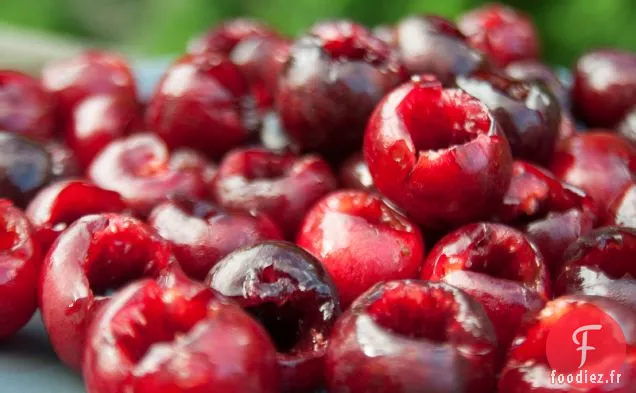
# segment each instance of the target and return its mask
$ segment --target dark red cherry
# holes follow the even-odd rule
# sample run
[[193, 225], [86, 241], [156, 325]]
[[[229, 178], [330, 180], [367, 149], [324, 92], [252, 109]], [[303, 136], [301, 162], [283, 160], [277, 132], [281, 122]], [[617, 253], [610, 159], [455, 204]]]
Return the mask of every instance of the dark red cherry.
[[456, 81], [458, 86], [487, 105], [508, 139], [514, 157], [541, 164], [548, 164], [552, 158], [559, 135], [561, 120], [561, 110], [558, 102], [554, 95], [550, 93], [544, 85], [532, 82], [519, 81], [508, 77], [496, 71], [479, 70], [469, 75], [458, 77]]
[[475, 70], [487, 66], [487, 60], [480, 52], [475, 50], [466, 42], [466, 38], [452, 22], [441, 17], [432, 15], [409, 16], [399, 22], [394, 29], [394, 37], [395, 45], [398, 49], [405, 65], [410, 73], [414, 75], [421, 74], [432, 74], [445, 84], [451, 84], [456, 76], [471, 73]]
[[405, 79], [406, 73], [396, 53], [364, 27], [348, 21], [335, 21], [318, 24], [291, 46], [288, 59], [280, 79], [277, 100], [278, 109], [285, 129], [294, 141], [306, 150], [318, 150], [331, 156], [337, 156], [351, 152], [360, 145], [367, 121], [372, 111], [385, 94]]
[[9, 198], [18, 206], [25, 207], [37, 191], [49, 183], [53, 178], [53, 164], [51, 154], [40, 144], [13, 133], [0, 132], [0, 198]]
[[52, 137], [55, 130], [54, 103], [53, 97], [43, 89], [39, 81], [27, 75], [17, 71], [0, 70], [0, 130], [12, 132], [27, 137], [43, 141]]
[[324, 384], [323, 362], [332, 327], [340, 313], [337, 291], [325, 269], [317, 259], [302, 249], [290, 243], [282, 242], [265, 242], [235, 252], [229, 255], [211, 270], [207, 280], [209, 286], [238, 303], [265, 326], [277, 347], [277, 358], [282, 374], [283, 392], [294, 392], [301, 393], [310, 392]]

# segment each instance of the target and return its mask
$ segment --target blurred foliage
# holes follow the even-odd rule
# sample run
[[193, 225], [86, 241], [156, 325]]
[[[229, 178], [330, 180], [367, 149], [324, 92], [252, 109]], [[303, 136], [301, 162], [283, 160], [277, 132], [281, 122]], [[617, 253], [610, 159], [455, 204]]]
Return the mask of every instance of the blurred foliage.
[[[454, 19], [463, 12], [484, 3], [484, 0], [0, 0], [0, 21], [100, 40], [134, 52], [153, 55], [182, 52], [189, 37], [223, 19], [240, 16], [248, 16], [264, 20], [290, 35], [297, 34], [318, 20], [329, 18], [350, 18], [370, 26], [393, 22], [410, 13], [435, 13]], [[541, 34], [545, 60], [550, 63], [568, 65], [583, 51], [600, 46], [611, 46], [636, 50], [636, 0], [509, 0], [505, 2], [526, 12], [534, 18]]]

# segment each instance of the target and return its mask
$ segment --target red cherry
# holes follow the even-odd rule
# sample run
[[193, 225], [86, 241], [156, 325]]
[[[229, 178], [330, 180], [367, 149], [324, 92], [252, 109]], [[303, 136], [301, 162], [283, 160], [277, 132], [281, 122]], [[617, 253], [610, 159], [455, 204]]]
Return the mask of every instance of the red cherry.
[[574, 84], [571, 93], [574, 113], [591, 127], [601, 127], [614, 128], [627, 114], [630, 109], [636, 105], [636, 54], [629, 52], [610, 49], [602, 49], [589, 52], [578, 59], [573, 70]]
[[249, 85], [237, 66], [221, 55], [211, 54], [202, 55], [186, 55], [177, 60], [165, 73], [148, 105], [146, 113], [146, 125], [166, 141], [170, 148], [187, 147], [197, 150], [213, 158], [218, 158], [232, 148], [243, 144], [256, 129], [259, 121], [256, 111], [254, 98], [249, 91]]
[[142, 215], [148, 215], [153, 208], [173, 195], [195, 196], [202, 196], [206, 193], [202, 170], [200, 166], [185, 165], [182, 160], [174, 161], [164, 143], [154, 135], [147, 133], [134, 135], [116, 140], [105, 147], [93, 161], [88, 170], [88, 176], [99, 187], [118, 192], [132, 209]]
[[90, 329], [84, 356], [83, 374], [88, 393], [154, 393], [158, 392], [201, 393], [213, 392], [252, 393], [280, 393], [279, 372], [276, 364], [274, 347], [262, 328], [239, 308], [211, 290], [194, 284], [175, 288], [162, 286], [151, 280], [143, 280], [130, 285], [118, 292], [96, 317]]
[[199, 173], [204, 184], [206, 197], [211, 199], [211, 194], [213, 190], [213, 186], [216, 180], [218, 173], [218, 166], [199, 153], [193, 150], [185, 148], [174, 150], [170, 158], [169, 167], [177, 171], [190, 172]]
[[[578, 134], [564, 141], [559, 145], [550, 168], [557, 178], [582, 189], [596, 201], [598, 205], [606, 210], [622, 193], [628, 186], [634, 184], [634, 173], [636, 173], [636, 146], [618, 135], [601, 130], [594, 130], [582, 134]], [[609, 214], [605, 210], [602, 215]]]
[[419, 228], [405, 217], [393, 210], [377, 195], [361, 191], [340, 191], [328, 195], [314, 206], [306, 216], [296, 242], [319, 259], [333, 278], [339, 293], [342, 306], [346, 308], [360, 295], [378, 282], [400, 279], [416, 278], [422, 262], [424, 253], [424, 242]]
[[303, 217], [315, 202], [336, 187], [336, 181], [327, 163], [316, 156], [298, 156], [292, 153], [271, 151], [260, 148], [243, 148], [229, 153], [220, 164], [215, 189], [216, 200], [225, 208], [232, 210], [259, 211], [266, 214], [278, 224], [288, 238], [294, 237]]
[[274, 97], [278, 88], [278, 81], [288, 56], [290, 45], [290, 41], [275, 37], [259, 37], [246, 38], [237, 44], [229, 55], [230, 60], [237, 65], [249, 83], [256, 98], [259, 108], [269, 108], [273, 105]]
[[512, 62], [520, 60], [537, 59], [540, 54], [540, 44], [537, 30], [530, 17], [519, 11], [507, 6], [499, 4], [489, 4], [468, 12], [461, 17], [458, 23], [461, 31], [467, 36], [471, 45], [487, 54], [497, 66], [503, 67]]
[[251, 38], [258, 37], [275, 38], [279, 36], [276, 32], [269, 27], [255, 20], [243, 18], [239, 18], [230, 20], [210, 29], [199, 36], [192, 39], [188, 45], [188, 53], [192, 54], [213, 53], [219, 53], [227, 55], [239, 44], [243, 41]]
[[542, 256], [533, 243], [522, 233], [504, 225], [483, 223], [464, 226], [442, 238], [431, 251], [423, 265], [421, 275], [422, 280], [441, 281], [463, 290], [483, 305], [495, 328], [501, 355], [505, 354], [523, 317], [527, 312], [540, 310], [551, 297], [551, 287], [549, 273]]
[[362, 26], [348, 21], [335, 21], [316, 24], [308, 34], [295, 42], [290, 49], [289, 56], [279, 82], [277, 104], [284, 127], [295, 142], [305, 149], [319, 150], [331, 156], [339, 157], [343, 153], [349, 153], [360, 144], [368, 118], [376, 105], [386, 93], [406, 78], [406, 72], [396, 54], [383, 42]]
[[502, 205], [496, 215], [498, 220], [516, 227], [525, 233], [539, 248], [551, 273], [556, 274], [563, 261], [563, 253], [568, 246], [581, 236], [590, 232], [596, 225], [598, 221], [598, 207], [594, 201], [582, 191], [558, 180], [549, 171], [523, 161], [515, 161], [513, 165], [513, 175], [511, 183]]
[[433, 392], [492, 393], [495, 383], [495, 358], [497, 347], [496, 338], [491, 324], [481, 306], [460, 290], [445, 284], [405, 280], [378, 284], [363, 295], [354, 304], [338, 321], [330, 338], [325, 367], [329, 393], [359, 393], [376, 392], [409, 393], [427, 391]]
[[136, 86], [132, 70], [125, 59], [115, 54], [97, 51], [87, 51], [77, 56], [49, 64], [42, 69], [42, 83], [45, 89], [52, 94], [56, 104], [57, 117], [63, 127], [79, 103], [91, 96], [103, 94], [117, 96], [132, 101], [136, 101]]
[[373, 179], [366, 164], [362, 153], [356, 153], [345, 161], [342, 165], [339, 172], [339, 177], [340, 185], [345, 188], [369, 191], [375, 191], [375, 187], [373, 183]]
[[69, 180], [54, 183], [41, 190], [33, 199], [28, 206], [26, 213], [35, 228], [36, 234], [42, 250], [46, 253], [61, 232], [74, 222], [85, 215], [111, 212], [118, 213], [123, 211], [127, 208], [119, 193], [103, 189], [86, 181], [78, 180]]
[[568, 247], [564, 257], [564, 262], [555, 285], [555, 291], [558, 295], [565, 294], [581, 294], [601, 296], [615, 300], [636, 310], [636, 269], [633, 263], [633, 259], [636, 254], [636, 229], [623, 227], [604, 227], [582, 237]]
[[557, 99], [547, 89], [543, 84], [514, 80], [496, 71], [481, 70], [468, 75], [458, 77], [456, 82], [459, 87], [478, 99], [488, 106], [504, 132], [510, 144], [513, 155], [518, 158], [542, 164], [548, 164], [553, 156], [556, 143], [559, 136], [562, 115]]
[[61, 234], [53, 245], [44, 261], [39, 286], [39, 302], [43, 321], [54, 349], [61, 360], [74, 369], [80, 369], [82, 353], [87, 329], [97, 311], [110, 299], [109, 292], [141, 277], [149, 277], [168, 282], [180, 276], [169, 244], [149, 227], [134, 218], [113, 214], [87, 215], [77, 221]]
[[259, 243], [266, 240], [282, 240], [283, 236], [279, 229], [267, 216], [257, 213], [252, 214], [241, 212], [228, 212], [207, 201], [182, 198], [162, 203], [153, 210], [149, 218], [149, 222], [158, 232], [161, 236], [173, 243], [173, 250], [179, 262], [185, 273], [195, 280], [203, 281], [212, 267], [220, 260], [233, 251], [237, 249]]
[[37, 284], [39, 268], [41, 261], [41, 253], [32, 227], [24, 213], [13, 205], [11, 201], [4, 199], [0, 199], [0, 300], [0, 340], [4, 339], [18, 331], [30, 320], [37, 307]]
[[512, 159], [508, 142], [484, 104], [459, 89], [443, 89], [438, 81], [430, 77], [425, 76], [414, 78], [385, 97], [369, 120], [364, 141], [364, 155], [375, 185], [379, 191], [407, 212], [417, 222], [428, 227], [449, 227], [486, 217], [499, 206], [509, 184], [511, 176]]
[[631, 185], [626, 187], [622, 194], [618, 197], [610, 207], [609, 212], [605, 220], [605, 224], [610, 226], [615, 225], [636, 228], [636, 185]]
[[340, 309], [336, 289], [324, 268], [316, 258], [293, 244], [282, 242], [266, 242], [233, 252], [225, 258], [210, 271], [207, 281], [211, 288], [236, 301], [265, 326], [277, 347], [277, 358], [282, 374], [283, 392], [309, 392], [323, 385], [323, 360], [327, 347], [327, 341], [332, 327], [340, 313]]
[[129, 99], [113, 95], [93, 95], [79, 102], [73, 110], [66, 126], [65, 135], [66, 144], [72, 149], [82, 168], [87, 168], [93, 160], [103, 148], [113, 141], [128, 134], [133, 131], [137, 131], [141, 127], [141, 122], [138, 105]]
[[51, 138], [54, 132], [55, 122], [53, 110], [53, 99], [48, 93], [44, 91], [39, 81], [21, 72], [0, 70], [0, 109], [0, 130], [12, 132], [30, 138], [44, 140]]
[[570, 100], [569, 93], [555, 74], [551, 68], [536, 60], [523, 60], [508, 64], [505, 69], [505, 73], [509, 76], [515, 79], [531, 82], [539, 82], [544, 84], [548, 89], [557, 99], [563, 111], [570, 109]]
[[[629, 393], [633, 391], [633, 387], [636, 382], [636, 363], [633, 349], [636, 342], [636, 314], [628, 308], [605, 298], [580, 296], [569, 296], [559, 298], [548, 303], [542, 311], [527, 316], [508, 354], [507, 364], [501, 373], [498, 388], [498, 392], [515, 393]], [[621, 385], [599, 384], [593, 388], [579, 389], [566, 384], [552, 383], [552, 369], [548, 361], [547, 350], [560, 348], [547, 348], [548, 338], [554, 327], [561, 319], [573, 315], [590, 314], [590, 309], [611, 316], [621, 329], [628, 344], [628, 356], [623, 368], [614, 371], [621, 374]], [[609, 373], [602, 380], [609, 379]]]
[[399, 50], [404, 63], [410, 74], [432, 74], [445, 84], [451, 83], [456, 76], [471, 73], [475, 70], [487, 66], [487, 59], [480, 53], [469, 46], [465, 37], [452, 22], [441, 17], [433, 15], [421, 15], [407, 17], [398, 23], [394, 29], [393, 38], [395, 45]]

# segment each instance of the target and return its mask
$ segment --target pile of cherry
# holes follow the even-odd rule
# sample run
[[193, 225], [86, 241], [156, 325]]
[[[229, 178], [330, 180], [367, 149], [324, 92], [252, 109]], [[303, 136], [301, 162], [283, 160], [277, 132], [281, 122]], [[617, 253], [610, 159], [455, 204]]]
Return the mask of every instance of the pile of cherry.
[[[636, 163], [636, 54], [615, 50], [595, 50], [580, 57], [574, 66], [572, 87], [565, 85], [540, 61], [536, 30], [527, 16], [503, 6], [491, 5], [466, 13], [457, 24], [436, 16], [412, 16], [373, 31], [349, 21], [321, 22], [293, 41], [252, 20], [233, 20], [216, 27], [190, 42], [187, 52], [168, 69], [148, 102], [140, 103], [129, 64], [117, 55], [95, 51], [46, 66], [38, 80], [17, 71], [0, 71], [0, 227], [0, 338], [7, 338], [24, 326], [38, 308], [58, 358], [83, 375], [89, 393], [208, 392], [256, 393], [311, 392], [324, 387], [330, 393], [506, 393], [635, 392], [636, 388]], [[545, 353], [546, 335], [559, 317], [592, 305], [610, 314], [623, 329], [629, 348], [620, 383], [585, 389], [549, 384], [550, 370]]]

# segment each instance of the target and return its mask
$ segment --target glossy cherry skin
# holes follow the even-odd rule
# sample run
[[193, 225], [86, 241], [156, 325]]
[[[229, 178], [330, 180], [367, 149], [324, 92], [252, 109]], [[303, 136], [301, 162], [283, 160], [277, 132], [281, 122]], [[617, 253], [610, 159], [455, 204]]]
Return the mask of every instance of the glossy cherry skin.
[[263, 117], [263, 119], [259, 133], [259, 144], [270, 150], [281, 151], [288, 151], [298, 153], [302, 152], [300, 148], [289, 136], [285, 130], [280, 119], [280, 117], [276, 111], [268, 111]]
[[323, 361], [332, 327], [340, 313], [337, 291], [325, 269], [315, 257], [291, 243], [281, 242], [266, 242], [236, 251], [225, 258], [210, 271], [207, 281], [208, 285], [236, 302], [265, 326], [277, 347], [277, 357], [282, 376], [283, 392], [311, 392], [324, 384], [323, 369]]
[[480, 100], [489, 107], [498, 123], [504, 132], [510, 144], [513, 155], [518, 158], [542, 164], [548, 164], [552, 158], [558, 137], [561, 120], [561, 112], [559, 104], [555, 97], [541, 84], [515, 80], [495, 71], [478, 71], [470, 75], [457, 77], [456, 83], [459, 87]]
[[605, 219], [605, 224], [610, 226], [615, 225], [636, 228], [636, 184], [632, 184], [627, 187], [619, 197], [614, 200]]
[[497, 343], [493, 328], [482, 307], [463, 292], [446, 284], [406, 280], [378, 284], [359, 298], [354, 304], [337, 322], [330, 339], [326, 360], [326, 379], [330, 393], [363, 393], [372, 392], [417, 393], [424, 391], [434, 393], [491, 393], [495, 384], [495, 362]]
[[384, 95], [406, 78], [406, 72], [394, 51], [364, 27], [347, 21], [334, 21], [315, 25], [308, 34], [295, 42], [290, 49], [289, 57], [279, 81], [277, 100], [277, 105], [284, 127], [294, 141], [304, 149], [317, 150], [334, 157], [351, 152], [360, 145], [368, 117]]
[[219, 54], [226, 55], [240, 70], [250, 84], [252, 93], [259, 108], [268, 108], [272, 106], [278, 82], [278, 77], [281, 72], [289, 51], [289, 42], [269, 27], [255, 20], [242, 18], [237, 18], [223, 23], [192, 39], [188, 46], [188, 53], [193, 54]]
[[266, 240], [282, 240], [283, 236], [281, 232], [271, 219], [260, 213], [232, 212], [226, 211], [211, 203], [203, 200], [177, 198], [158, 205], [151, 213], [148, 221], [162, 237], [172, 242], [175, 255], [185, 273], [192, 278], [199, 281], [203, 281], [212, 267], [220, 260], [233, 251], [237, 249], [259, 243]]
[[599, 222], [599, 209], [596, 203], [586, 194], [581, 190], [560, 181], [551, 173], [545, 169], [523, 161], [515, 161], [513, 165], [513, 175], [511, 183], [502, 205], [496, 215], [496, 220], [518, 228], [525, 233], [538, 247], [551, 274], [556, 274], [563, 262], [563, 253], [568, 246], [580, 237], [592, 231]]
[[568, 247], [564, 258], [564, 262], [555, 285], [555, 290], [558, 295], [565, 294], [580, 294], [602, 296], [624, 304], [636, 310], [636, 269], [633, 262], [636, 254], [636, 229], [624, 227], [602, 227], [587, 235], [582, 237]]
[[69, 180], [53, 183], [41, 190], [29, 204], [26, 210], [26, 214], [33, 225], [42, 250], [45, 254], [58, 236], [71, 224], [83, 216], [101, 213], [117, 213], [122, 212], [128, 208], [120, 195], [116, 192], [103, 189], [89, 182], [81, 180]]
[[486, 53], [497, 66], [504, 67], [512, 62], [521, 60], [536, 59], [540, 56], [540, 44], [537, 30], [529, 16], [519, 11], [507, 6], [499, 4], [489, 4], [465, 13], [458, 21], [459, 28], [467, 37], [472, 46]]
[[52, 168], [51, 168], [53, 179], [54, 181], [61, 180], [65, 180], [70, 178], [74, 178], [82, 176], [83, 172], [73, 151], [65, 144], [57, 140], [49, 140], [43, 147], [49, 154], [51, 158]]
[[118, 192], [123, 197], [125, 202], [136, 212], [142, 215], [147, 215], [157, 205], [173, 195], [194, 196], [202, 196], [206, 193], [204, 180], [201, 167], [188, 164], [185, 168], [181, 166], [183, 161], [173, 159], [164, 143], [153, 134], [145, 133], [134, 135], [116, 140], [104, 148], [94, 160], [88, 170], [88, 176], [98, 187]]
[[73, 151], [82, 168], [87, 168], [100, 151], [111, 142], [141, 128], [141, 122], [139, 108], [135, 101], [115, 95], [93, 95], [79, 102], [72, 111], [65, 130], [65, 142]]
[[145, 224], [133, 218], [116, 214], [87, 215], [74, 223], [60, 235], [49, 251], [43, 263], [39, 286], [39, 303], [43, 321], [54, 349], [61, 360], [74, 369], [79, 370], [82, 363], [82, 353], [88, 327], [97, 312], [110, 298], [109, 292], [139, 278], [148, 277], [165, 281], [174, 280], [174, 276], [180, 272], [168, 243]]
[[625, 117], [628, 112], [636, 103], [636, 55], [630, 52], [608, 49], [602, 49], [587, 53], [577, 60], [573, 70], [574, 80], [571, 96], [575, 115], [591, 127], [614, 128]]
[[339, 179], [340, 185], [344, 188], [371, 191], [375, 191], [375, 187], [373, 183], [373, 179], [366, 164], [362, 153], [355, 153], [343, 163], [339, 171]]
[[540, 82], [544, 84], [548, 89], [557, 99], [563, 110], [569, 110], [570, 106], [570, 101], [569, 92], [554, 73], [552, 69], [544, 64], [536, 60], [523, 60], [508, 64], [505, 68], [505, 73], [509, 76], [517, 80]]
[[618, 133], [630, 141], [636, 144], [636, 106], [634, 106], [626, 115], [618, 126]]
[[172, 152], [169, 163], [169, 166], [173, 169], [180, 172], [190, 172], [197, 173], [201, 178], [205, 189], [203, 195], [205, 199], [212, 199], [212, 194], [215, 181], [218, 174], [218, 166], [213, 162], [199, 152], [185, 148], [181, 148]]
[[505, 354], [524, 315], [531, 311], [540, 310], [551, 297], [551, 286], [549, 273], [542, 256], [534, 244], [522, 233], [504, 225], [485, 223], [478, 223], [462, 227], [442, 238], [435, 246], [427, 257], [422, 268], [421, 279], [443, 282], [463, 290], [483, 305], [496, 331], [501, 356]]
[[54, 106], [52, 97], [44, 91], [39, 81], [27, 75], [17, 71], [0, 70], [0, 107], [3, 108], [0, 114], [0, 130], [12, 132], [27, 137], [40, 140], [45, 140], [51, 137], [55, 130]]
[[476, 99], [459, 89], [443, 89], [439, 82], [429, 77], [415, 77], [386, 96], [376, 109], [369, 120], [364, 140], [364, 156], [375, 185], [380, 192], [394, 202], [420, 224], [433, 228], [453, 227], [485, 217], [499, 206], [511, 179], [512, 159], [509, 144], [486, 106]]
[[90, 96], [103, 94], [118, 96], [123, 99], [136, 100], [136, 86], [132, 70], [125, 59], [116, 54], [92, 50], [83, 53], [71, 58], [58, 61], [47, 65], [43, 68], [41, 76], [43, 86], [54, 98], [58, 120], [62, 127], [66, 123], [79, 103]]
[[336, 181], [328, 164], [320, 158], [312, 155], [300, 156], [287, 152], [276, 152], [260, 148], [243, 148], [229, 153], [220, 164], [214, 190], [217, 203], [226, 208], [232, 210], [258, 211], [264, 213], [276, 222], [287, 238], [293, 239], [304, 216], [314, 203], [326, 194], [336, 188]]
[[53, 165], [51, 156], [43, 145], [13, 133], [5, 132], [0, 132], [0, 198], [7, 198], [12, 200], [18, 207], [25, 207], [37, 191], [49, 183], [53, 177]]
[[343, 308], [347, 307], [360, 295], [378, 282], [402, 279], [416, 278], [422, 263], [424, 254], [424, 241], [418, 226], [386, 204], [378, 195], [362, 191], [344, 190], [330, 194], [317, 203], [307, 214], [297, 237], [297, 243], [318, 258], [329, 272], [337, 286]]
[[280, 385], [274, 347], [263, 328], [238, 307], [210, 289], [191, 283], [187, 287], [167, 288], [151, 280], [143, 280], [132, 284], [118, 292], [96, 317], [90, 328], [86, 347], [83, 374], [88, 393], [156, 393], [204, 393], [215, 392], [256, 393], [280, 393]]
[[37, 286], [39, 269], [41, 262], [41, 252], [32, 227], [29, 221], [22, 211], [13, 205], [11, 201], [4, 199], [0, 199], [0, 340], [5, 339], [21, 329], [31, 318], [37, 307]]
[[[515, 393], [628, 393], [633, 391], [633, 387], [636, 382], [636, 363], [633, 349], [636, 342], [636, 314], [629, 308], [605, 298], [585, 296], [564, 296], [550, 302], [539, 312], [528, 315], [523, 323], [508, 355], [507, 363], [500, 376], [498, 392]], [[552, 383], [551, 373], [552, 369], [548, 362], [546, 353], [547, 341], [550, 332], [559, 319], [564, 317], [573, 312], [585, 312], [585, 310], [599, 310], [611, 316], [621, 328], [626, 339], [627, 345], [627, 359], [622, 369], [614, 371], [621, 374], [621, 386], [606, 384], [599, 384], [592, 388], [585, 389], [574, 388], [567, 385]]]
[[578, 134], [559, 144], [550, 168], [556, 177], [567, 183], [580, 188], [593, 198], [602, 207], [607, 208], [623, 193], [626, 187], [634, 184], [634, 173], [636, 173], [636, 146], [620, 136], [603, 130], [593, 130], [582, 134]]
[[475, 70], [487, 66], [487, 60], [482, 54], [469, 46], [465, 37], [452, 22], [438, 16], [430, 15], [409, 16], [399, 22], [393, 30], [394, 44], [399, 50], [402, 59], [410, 74], [414, 75], [421, 74], [432, 74], [445, 84], [451, 83], [456, 76], [471, 73]]
[[266, 109], [271, 107], [274, 103], [275, 94], [278, 88], [278, 80], [287, 59], [291, 43], [287, 40], [276, 37], [263, 37], [259, 36], [246, 39], [237, 44], [229, 55], [230, 60], [237, 65], [242, 73], [246, 78], [256, 99], [258, 107]]
[[159, 135], [171, 149], [179, 147], [188, 147], [199, 151], [213, 158], [219, 158], [227, 151], [246, 142], [249, 136], [257, 129], [259, 121], [256, 110], [256, 102], [249, 89], [249, 85], [237, 66], [221, 55], [212, 54], [186, 55], [177, 60], [165, 73], [148, 105], [145, 118], [147, 127]]
[[245, 40], [256, 37], [262, 37], [271, 38], [280, 36], [274, 30], [260, 22], [252, 19], [242, 18], [237, 18], [220, 24], [210, 29], [199, 36], [193, 38], [188, 45], [188, 53], [192, 54], [213, 53], [217, 53], [229, 55], [236, 46]]
[[561, 108], [561, 119], [557, 141], [565, 140], [576, 133], [576, 128], [574, 119], [570, 112], [571, 106], [569, 90], [565, 87], [555, 74], [551, 68], [536, 60], [524, 60], [511, 63], [504, 70], [506, 74], [512, 78], [529, 82], [541, 83], [552, 93], [559, 103]]

